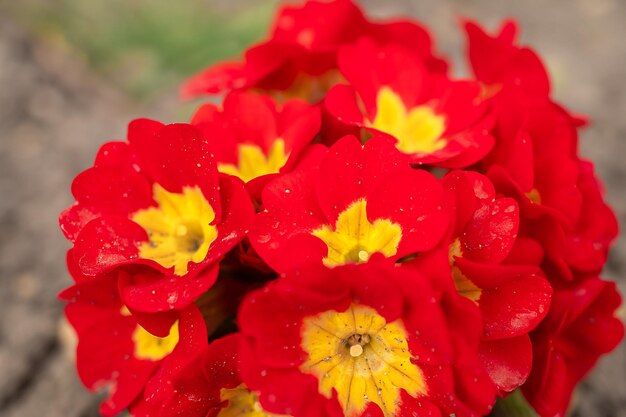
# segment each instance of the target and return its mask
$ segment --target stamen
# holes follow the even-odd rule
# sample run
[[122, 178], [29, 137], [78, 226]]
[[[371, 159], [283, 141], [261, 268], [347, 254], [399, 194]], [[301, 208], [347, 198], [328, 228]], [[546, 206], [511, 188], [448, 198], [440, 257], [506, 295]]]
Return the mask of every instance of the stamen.
[[370, 256], [368, 252], [364, 250], [360, 250], [358, 253], [358, 257], [361, 262], [367, 262]]
[[363, 352], [363, 348], [361, 345], [357, 344], [350, 347], [350, 355], [355, 358], [360, 356]]
[[364, 351], [364, 346], [370, 343], [371, 337], [367, 334], [354, 334], [347, 338], [345, 342], [348, 347], [349, 345], [349, 350], [350, 354], [354, 359], [362, 355]]

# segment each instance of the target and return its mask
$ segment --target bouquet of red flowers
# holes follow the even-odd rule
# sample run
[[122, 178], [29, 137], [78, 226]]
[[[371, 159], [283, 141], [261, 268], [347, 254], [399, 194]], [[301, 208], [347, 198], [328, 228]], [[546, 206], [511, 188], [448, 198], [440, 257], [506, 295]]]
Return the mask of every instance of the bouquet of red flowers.
[[71, 188], [77, 202], [60, 215], [61, 229], [73, 244], [66, 259], [75, 284], [62, 293], [66, 315], [78, 335], [77, 369], [87, 388], [108, 390], [100, 413], [110, 417], [128, 408], [132, 416], [238, 417], [485, 416], [506, 398], [525, 399], [541, 417], [564, 416], [576, 385], [594, 365], [600, 355], [613, 349], [623, 337], [623, 324], [614, 314], [621, 301], [614, 284], [599, 278], [618, 226], [590, 162], [578, 157], [578, 130], [587, 122], [551, 100], [547, 71], [534, 50], [516, 45], [516, 23], [506, 21], [494, 36], [472, 22], [465, 22], [472, 79], [452, 78], [446, 61], [437, 54], [427, 30], [411, 20], [372, 22], [349, 0], [282, 7], [267, 40], [247, 50], [241, 61], [217, 64], [186, 82], [183, 95], [226, 94], [222, 104], [203, 104], [188, 123], [167, 125], [143, 118], [130, 123], [127, 140], [107, 143], [100, 149], [93, 166], [76, 177]]

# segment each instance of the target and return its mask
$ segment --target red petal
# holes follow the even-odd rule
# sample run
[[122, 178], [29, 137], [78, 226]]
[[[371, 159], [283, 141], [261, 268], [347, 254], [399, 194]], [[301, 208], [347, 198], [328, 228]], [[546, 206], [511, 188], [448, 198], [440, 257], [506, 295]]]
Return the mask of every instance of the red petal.
[[402, 239], [399, 246], [397, 257], [431, 249], [439, 242], [448, 229], [449, 215], [443, 211], [443, 189], [438, 180], [431, 174], [425, 171], [407, 169], [406, 171], [400, 170], [382, 177], [378, 181], [367, 194], [367, 213], [370, 220], [385, 218], [398, 223], [402, 228]]
[[129, 141], [131, 148], [137, 155], [140, 166], [145, 175], [171, 192], [181, 192], [184, 186], [199, 186], [216, 213], [216, 220], [221, 218], [218, 190], [218, 175], [215, 162], [210, 149], [207, 138], [196, 128], [190, 125], [182, 124], [173, 124], [162, 127], [156, 132], [142, 130], [136, 134], [129, 134]]
[[103, 167], [93, 167], [79, 174], [72, 183], [72, 193], [80, 205], [99, 214], [106, 214], [126, 216], [138, 210], [155, 204], [152, 198], [152, 185], [145, 178], [130, 167], [120, 167], [107, 166]]
[[149, 313], [184, 309], [192, 303], [212, 286], [217, 278], [219, 263], [214, 263], [204, 268], [201, 273], [182, 277], [162, 274], [148, 269], [134, 271], [129, 274], [121, 274], [120, 279], [120, 293], [126, 305], [133, 310]]
[[508, 198], [500, 198], [481, 207], [475, 211], [471, 219], [467, 224], [461, 237], [461, 241], [463, 245], [463, 253], [468, 259], [480, 262], [493, 263], [499, 263], [506, 258], [513, 246], [517, 236], [519, 224], [519, 210], [515, 200]]
[[482, 342], [479, 355], [489, 375], [500, 391], [507, 392], [511, 392], [523, 384], [529, 376], [532, 364], [532, 346], [528, 335], [523, 335], [514, 338], [486, 341]]
[[[312, 230], [327, 222], [325, 218], [318, 207], [311, 185], [317, 170], [301, 170], [276, 178], [265, 187], [262, 199], [266, 210], [256, 215], [255, 223], [249, 234], [250, 241], [255, 250], [264, 261], [276, 271], [284, 271], [307, 262], [307, 259], [317, 259], [319, 263], [328, 251], [322, 241], [310, 234]], [[294, 253], [290, 256], [286, 256], [288, 252]]]
[[127, 142], [108, 142], [101, 146], [98, 152], [93, 166], [131, 166], [135, 161], [129, 149]]
[[547, 314], [552, 294], [552, 290], [547, 280], [541, 276], [535, 275], [523, 275], [496, 288], [483, 290], [479, 302], [484, 319], [485, 331], [485, 338], [494, 339], [518, 336], [530, 332], [540, 323]]
[[[334, 225], [340, 213], [357, 200], [366, 197], [380, 181], [392, 173], [398, 171], [410, 175], [412, 171], [408, 166], [408, 161], [392, 144], [383, 140], [375, 139], [368, 141], [363, 147], [355, 137], [348, 136], [341, 139], [330, 148], [326, 157], [321, 163], [316, 188], [319, 203], [330, 223]], [[368, 201], [368, 205], [373, 202]]]
[[76, 240], [74, 248], [74, 256], [78, 261], [78, 265], [83, 274], [93, 276], [107, 272], [118, 266], [130, 263], [137, 259], [139, 244], [148, 240], [145, 230], [135, 223], [126, 218], [107, 216], [98, 218], [88, 223], [81, 231]]
[[241, 82], [245, 83], [245, 79], [243, 79], [243, 65], [237, 62], [225, 62], [208, 68], [204, 70], [187, 80], [183, 85], [179, 93], [183, 99], [189, 99], [199, 95], [212, 94], [218, 94], [222, 92], [230, 90], [236, 87], [240, 87]]

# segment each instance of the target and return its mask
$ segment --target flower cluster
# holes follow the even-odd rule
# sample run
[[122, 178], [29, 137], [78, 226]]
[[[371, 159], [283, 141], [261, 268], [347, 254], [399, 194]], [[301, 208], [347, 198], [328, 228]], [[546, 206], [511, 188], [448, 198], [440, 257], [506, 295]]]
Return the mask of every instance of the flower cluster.
[[100, 413], [110, 417], [127, 408], [133, 417], [266, 417], [483, 416], [490, 413], [497, 399], [519, 389], [541, 417], [564, 416], [575, 387], [602, 354], [611, 351], [623, 337], [623, 325], [614, 314], [621, 301], [614, 284], [598, 278], [618, 229], [615, 216], [605, 202], [591, 163], [578, 157], [577, 131], [587, 122], [551, 100], [547, 70], [533, 50], [516, 45], [516, 24], [506, 21], [495, 36], [471, 22], [464, 23], [473, 78], [454, 79], [425, 29], [413, 21], [372, 22], [350, 0], [310, 1], [299, 7], [285, 6], [279, 11], [268, 39], [248, 50], [240, 61], [217, 64], [189, 80], [182, 89], [185, 96], [224, 94], [223, 104], [202, 104], [189, 123], [167, 125], [144, 119], [131, 122], [126, 140], [104, 144], [91, 167], [76, 177], [71, 190], [77, 202], [60, 215], [61, 229], [73, 245], [66, 259], [75, 284], [61, 293], [67, 317], [78, 335], [77, 366], [81, 381], [91, 390], [108, 390]]

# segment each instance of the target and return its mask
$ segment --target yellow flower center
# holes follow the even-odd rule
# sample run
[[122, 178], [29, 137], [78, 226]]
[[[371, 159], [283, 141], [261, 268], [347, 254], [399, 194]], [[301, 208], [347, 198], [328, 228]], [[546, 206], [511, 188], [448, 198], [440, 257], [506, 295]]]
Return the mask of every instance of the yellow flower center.
[[153, 193], [153, 197], [159, 206], [140, 210], [130, 218], [148, 233], [149, 241], [141, 244], [139, 248], [139, 257], [152, 260], [167, 268], [174, 267], [174, 274], [181, 276], [188, 272], [188, 262], [198, 263], [204, 260], [208, 252], [210, 246], [217, 236], [217, 228], [211, 224], [215, 218], [215, 212], [198, 187], [184, 187], [182, 193], [171, 193], [155, 183]]
[[280, 169], [284, 166], [288, 158], [288, 154], [285, 153], [285, 143], [283, 139], [276, 139], [272, 145], [268, 154], [266, 156], [263, 151], [259, 146], [251, 144], [242, 144], [238, 145], [238, 165], [223, 163], [218, 163], [218, 170], [223, 173], [235, 176], [246, 182], [263, 175], [278, 173]]
[[345, 81], [338, 70], [331, 70], [319, 76], [313, 76], [305, 74], [300, 74], [289, 87], [287, 90], [276, 90], [268, 91], [260, 90], [261, 93], [270, 95], [280, 102], [284, 102], [290, 99], [300, 99], [313, 104], [321, 101], [332, 86]]
[[349, 207], [339, 214], [334, 230], [331, 226], [325, 225], [313, 231], [312, 234], [322, 240], [328, 246], [328, 255], [322, 260], [326, 266], [331, 267], [352, 263], [366, 262], [373, 253], [379, 252], [388, 257], [395, 255], [402, 236], [401, 226], [386, 219], [376, 219], [373, 223], [368, 220], [367, 216], [365, 199], [360, 199], [352, 203]]
[[135, 355], [138, 359], [156, 361], [163, 359], [173, 351], [179, 340], [179, 332], [178, 321], [176, 321], [170, 330], [168, 336], [164, 337], [158, 337], [153, 335], [138, 324], [132, 336], [133, 341], [135, 345]]
[[361, 414], [370, 402], [377, 404], [386, 416], [395, 416], [399, 408], [401, 389], [415, 398], [428, 392], [422, 371], [411, 361], [412, 357], [408, 347], [406, 330], [401, 320], [389, 323], [372, 308], [353, 303], [345, 312], [327, 311], [305, 319], [303, 323], [301, 345], [307, 356], [307, 360], [300, 367], [301, 371], [316, 376], [319, 381], [319, 392], [330, 399], [334, 388], [346, 416], [349, 417]]
[[254, 393], [247, 389], [245, 385], [242, 384], [237, 387], [232, 389], [226, 389], [224, 388], [220, 390], [220, 396], [222, 401], [228, 401], [227, 407], [222, 408], [216, 417], [279, 417], [279, 415], [269, 413], [264, 410], [258, 400], [258, 397]]
[[455, 264], [455, 258], [460, 258], [462, 255], [461, 243], [459, 239], [457, 239], [450, 245], [449, 254], [449, 260], [452, 267], [452, 275], [455, 286], [459, 294], [477, 303], [480, 298], [482, 293], [481, 289], [474, 284], [470, 279], [465, 276], [462, 272]]
[[426, 153], [432, 153], [445, 147], [447, 142], [442, 137], [445, 130], [445, 118], [434, 113], [431, 107], [426, 105], [418, 106], [409, 110], [405, 106], [400, 96], [388, 87], [383, 87], [377, 94], [377, 111], [376, 116], [370, 127], [386, 133], [396, 138], [396, 148], [405, 154]]

